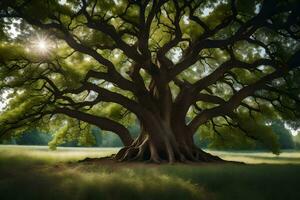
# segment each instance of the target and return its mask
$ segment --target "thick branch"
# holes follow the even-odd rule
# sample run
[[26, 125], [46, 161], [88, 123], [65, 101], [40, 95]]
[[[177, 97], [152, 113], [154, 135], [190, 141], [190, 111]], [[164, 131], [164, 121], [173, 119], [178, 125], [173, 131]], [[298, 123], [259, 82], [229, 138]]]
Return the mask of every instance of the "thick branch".
[[290, 66], [280, 66], [282, 67], [276, 69], [273, 73], [267, 75], [255, 83], [247, 86], [243, 88], [240, 90], [235, 94], [225, 103], [224, 103], [217, 107], [210, 109], [204, 111], [197, 115], [189, 124], [190, 129], [194, 132], [195, 132], [200, 125], [204, 123], [208, 120], [220, 115], [226, 115], [231, 112], [238, 107], [245, 98], [251, 95], [256, 91], [264, 87], [266, 83], [284, 75], [287, 71], [296, 66], [291, 64], [293, 62], [289, 62]]
[[97, 126], [103, 130], [110, 131], [115, 133], [120, 137], [122, 141], [125, 146], [129, 146], [133, 141], [133, 140], [128, 130], [122, 125], [112, 120], [102, 117], [96, 116], [78, 111], [77, 110], [73, 110], [66, 108], [57, 108], [54, 113], [59, 113], [64, 114], [68, 116]]

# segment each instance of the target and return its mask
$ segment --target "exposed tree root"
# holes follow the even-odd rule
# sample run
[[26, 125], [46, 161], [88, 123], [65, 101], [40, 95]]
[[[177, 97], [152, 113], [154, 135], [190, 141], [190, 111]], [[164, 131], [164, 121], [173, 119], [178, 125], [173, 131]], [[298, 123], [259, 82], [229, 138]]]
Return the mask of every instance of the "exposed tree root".
[[167, 163], [165, 162], [171, 163], [180, 162], [184, 163], [189, 162], [226, 162], [218, 157], [205, 152], [198, 148], [194, 146], [191, 147], [187, 145], [179, 145], [175, 144], [170, 141], [166, 140], [161, 144], [165, 145], [156, 145], [147, 137], [142, 137], [144, 138], [139, 138], [134, 141], [132, 145], [123, 148], [113, 157], [118, 161], [144, 161], [154, 163]]

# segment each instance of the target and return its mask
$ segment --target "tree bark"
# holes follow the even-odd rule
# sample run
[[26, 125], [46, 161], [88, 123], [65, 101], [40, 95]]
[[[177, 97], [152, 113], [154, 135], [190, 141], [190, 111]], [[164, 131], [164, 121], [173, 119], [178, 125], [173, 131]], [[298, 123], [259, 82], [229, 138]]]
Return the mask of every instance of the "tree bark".
[[57, 108], [55, 112], [56, 113], [64, 114], [70, 117], [72, 117], [80, 120], [97, 126], [103, 130], [109, 131], [113, 132], [119, 136], [124, 145], [128, 146], [128, 145], [132, 144], [133, 140], [129, 132], [125, 127], [118, 123], [103, 117], [96, 116], [78, 111], [65, 108]]
[[147, 161], [157, 163], [167, 162], [171, 163], [178, 162], [204, 162], [223, 161], [219, 158], [203, 151], [195, 145], [193, 139], [193, 135], [188, 131], [187, 127], [183, 127], [182, 124], [177, 124], [172, 126], [171, 124], [164, 120], [160, 116], [154, 115], [145, 117], [145, 118], [141, 123], [141, 133], [138, 138], [136, 138], [132, 144], [123, 148], [115, 155], [115, 159], [119, 161]]

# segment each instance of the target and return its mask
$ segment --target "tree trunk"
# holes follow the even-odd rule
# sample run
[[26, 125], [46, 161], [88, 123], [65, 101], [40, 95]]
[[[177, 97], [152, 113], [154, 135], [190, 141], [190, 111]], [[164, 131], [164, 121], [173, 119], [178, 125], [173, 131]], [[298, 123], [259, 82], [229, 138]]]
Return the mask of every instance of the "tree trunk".
[[139, 102], [143, 107], [147, 108], [147, 112], [144, 112], [143, 115], [138, 116], [141, 126], [141, 133], [137, 139], [130, 145], [123, 148], [116, 154], [115, 158], [120, 161], [148, 161], [157, 163], [166, 162], [174, 163], [175, 162], [201, 162], [222, 161], [221, 159], [203, 151], [199, 148], [195, 146], [193, 139], [193, 135], [186, 125], [185, 118], [188, 107], [186, 108], [185, 104], [187, 100], [183, 98], [179, 101], [173, 102], [170, 87], [166, 82], [160, 79], [156, 80], [153, 79], [150, 84], [149, 87], [151, 98], [142, 96], [138, 96]]
[[167, 122], [163, 120], [158, 116], [151, 116], [141, 121], [141, 127], [142, 131], [138, 138], [130, 145], [123, 148], [116, 154], [115, 158], [120, 161], [148, 161], [157, 163], [166, 162], [174, 163], [175, 162], [188, 162], [190, 161], [195, 162], [202, 161], [206, 162], [219, 161], [223, 161], [219, 158], [203, 151], [194, 145], [193, 138], [193, 134], [187, 131], [187, 127], [177, 126], [179, 125], [172, 126]]

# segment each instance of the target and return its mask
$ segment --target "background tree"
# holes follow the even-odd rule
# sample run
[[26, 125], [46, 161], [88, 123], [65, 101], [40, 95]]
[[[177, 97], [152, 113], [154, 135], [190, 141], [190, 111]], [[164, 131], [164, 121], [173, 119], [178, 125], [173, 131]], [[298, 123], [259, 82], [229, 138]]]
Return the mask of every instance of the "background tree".
[[[199, 128], [207, 126], [221, 137], [225, 130], [233, 134], [242, 134], [246, 137], [264, 142], [274, 153], [279, 150], [274, 138], [264, 125], [266, 119], [274, 118], [295, 119], [299, 116], [299, 67], [300, 63], [299, 38], [299, 2], [278, 0], [251, 1], [241, 0], [119, 0], [112, 1], [82, 0], [59, 1], [49, 0], [2, 0], [0, 13], [3, 36], [7, 31], [6, 24], [15, 22], [21, 33], [17, 38], [2, 37], [1, 54], [1, 89], [3, 96], [12, 97], [0, 118], [2, 136], [34, 126], [56, 130], [61, 137], [81, 137], [91, 141], [91, 125], [116, 133], [125, 145], [114, 158], [121, 160], [149, 160], [154, 162], [169, 161], [212, 161], [220, 159], [201, 150], [194, 145], [193, 136]], [[139, 136], [133, 140], [125, 124], [136, 119], [140, 122], [141, 130]], [[265, 130], [259, 133], [254, 129], [258, 126]], [[34, 33], [38, 33], [38, 38], [33, 39]]]

